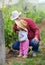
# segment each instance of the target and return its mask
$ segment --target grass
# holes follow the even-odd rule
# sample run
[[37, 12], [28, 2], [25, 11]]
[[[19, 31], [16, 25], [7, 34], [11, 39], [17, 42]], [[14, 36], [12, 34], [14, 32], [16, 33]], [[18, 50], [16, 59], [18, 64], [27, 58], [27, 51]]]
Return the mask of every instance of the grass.
[[23, 65], [21, 62], [13, 61], [11, 65]]

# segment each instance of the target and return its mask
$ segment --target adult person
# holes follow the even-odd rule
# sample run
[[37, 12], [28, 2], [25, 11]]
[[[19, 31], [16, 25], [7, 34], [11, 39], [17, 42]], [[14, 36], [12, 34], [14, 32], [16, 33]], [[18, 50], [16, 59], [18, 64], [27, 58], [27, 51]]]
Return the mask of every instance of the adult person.
[[[30, 18], [21, 18], [20, 14], [21, 16], [21, 12], [19, 12], [16, 10], [14, 11], [13, 11], [11, 16], [11, 20], [15, 20], [13, 21], [18, 20], [20, 21], [23, 20], [27, 23], [26, 27], [28, 31], [28, 36], [29, 42], [29, 46], [32, 46], [32, 52], [33, 50], [32, 56], [36, 56], [37, 53], [39, 48], [40, 36], [40, 32], [38, 27], [34, 21], [35, 20], [33, 20]], [[19, 50], [20, 42], [19, 41], [15, 41], [17, 42], [13, 43], [12, 48], [15, 50]], [[17, 33], [18, 32], [18, 28], [16, 24], [16, 21], [13, 27], [13, 30]], [[22, 21], [22, 23], [23, 23], [23, 22]]]

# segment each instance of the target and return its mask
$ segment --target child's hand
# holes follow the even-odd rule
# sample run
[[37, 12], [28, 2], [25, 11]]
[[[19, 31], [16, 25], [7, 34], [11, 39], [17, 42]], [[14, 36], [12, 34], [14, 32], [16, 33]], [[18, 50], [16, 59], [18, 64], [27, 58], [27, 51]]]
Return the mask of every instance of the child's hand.
[[17, 35], [19, 32], [20, 31], [16, 31]]

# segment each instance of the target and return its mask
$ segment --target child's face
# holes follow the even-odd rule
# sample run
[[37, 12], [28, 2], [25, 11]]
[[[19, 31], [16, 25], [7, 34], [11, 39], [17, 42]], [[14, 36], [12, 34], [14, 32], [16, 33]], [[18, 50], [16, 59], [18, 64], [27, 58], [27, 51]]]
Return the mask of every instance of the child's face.
[[19, 31], [22, 30], [24, 30], [18, 26], [17, 27]]
[[17, 26], [18, 30], [20, 30], [20, 28], [21, 27]]

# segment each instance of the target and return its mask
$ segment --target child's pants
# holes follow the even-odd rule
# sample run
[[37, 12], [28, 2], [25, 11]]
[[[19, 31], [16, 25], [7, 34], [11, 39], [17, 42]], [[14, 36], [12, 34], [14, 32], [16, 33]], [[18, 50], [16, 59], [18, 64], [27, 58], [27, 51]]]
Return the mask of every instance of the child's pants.
[[19, 55], [23, 55], [22, 54], [25, 56], [29, 55], [28, 54], [29, 44], [29, 40], [28, 39], [25, 41], [20, 43], [20, 50]]

